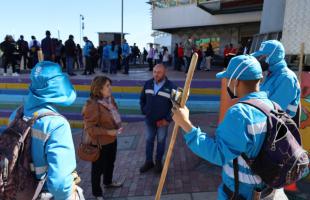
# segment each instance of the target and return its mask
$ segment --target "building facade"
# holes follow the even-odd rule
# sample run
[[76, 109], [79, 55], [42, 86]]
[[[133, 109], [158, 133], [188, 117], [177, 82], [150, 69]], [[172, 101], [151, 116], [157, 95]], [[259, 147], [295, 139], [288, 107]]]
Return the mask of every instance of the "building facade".
[[206, 48], [209, 42], [211, 42], [217, 55], [222, 55], [225, 45], [232, 44], [236, 47], [247, 45], [255, 34], [259, 33], [260, 27], [260, 22], [263, 4], [263, 0], [190, 0], [154, 0], [150, 2], [152, 5], [152, 26], [153, 30], [159, 31], [171, 34], [171, 45], [173, 49], [175, 43], [183, 42], [190, 37], [192, 37], [197, 45]]

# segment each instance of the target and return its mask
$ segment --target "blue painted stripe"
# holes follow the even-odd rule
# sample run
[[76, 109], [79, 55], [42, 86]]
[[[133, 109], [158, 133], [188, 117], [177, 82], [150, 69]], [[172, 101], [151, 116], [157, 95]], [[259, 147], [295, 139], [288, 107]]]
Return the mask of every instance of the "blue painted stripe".
[[[189, 98], [189, 100], [220, 100], [220, 95], [214, 95], [196, 94], [191, 94]], [[22, 90], [10, 89], [6, 89], [4, 90], [0, 90], [0, 95], [24, 95], [24, 96], [28, 95], [28, 90]], [[131, 99], [138, 98], [140, 97], [140, 93], [124, 93], [116, 92], [112, 95], [116, 98], [122, 98]], [[89, 92], [79, 91], [77, 91], [77, 96], [80, 97], [89, 97]]]
[[[27, 94], [21, 94], [17, 95], [16, 93], [14, 94], [0, 94], [0, 103], [17, 102], [23, 102], [26, 100], [27, 96]], [[220, 96], [210, 95], [192, 95], [189, 97], [189, 101], [220, 101]], [[127, 99], [134, 100], [139, 100], [139, 95], [137, 94], [132, 94], [126, 93], [128, 94], [120, 93], [113, 93], [113, 95], [116, 99], [121, 100], [129, 100]], [[89, 95], [84, 95], [86, 96], [81, 95], [78, 91], [77, 99], [75, 103], [80, 102], [82, 101], [83, 103], [87, 100]]]
[[[191, 84], [192, 88], [220, 88], [221, 86], [221, 81], [216, 79], [211, 79], [207, 80], [193, 80]], [[143, 86], [146, 80], [113, 80], [113, 85], [116, 86]], [[0, 77], [0, 83], [30, 83], [30, 78], [28, 77]], [[73, 84], [82, 85], [90, 85], [92, 80], [92, 78], [70, 78], [70, 79]], [[185, 80], [170, 80], [172, 81], [177, 85], [182, 88], [184, 85]]]
[[[188, 103], [187, 101], [187, 106], [191, 111], [192, 112], [219, 112], [219, 105], [220, 103], [216, 101], [189, 101]], [[140, 109], [139, 101], [137, 100], [125, 100], [118, 101], [117, 99], [117, 103], [120, 110], [130, 110], [139, 111]], [[76, 112], [73, 112], [69, 110], [67, 112], [65, 109], [61, 112], [68, 113], [76, 114], [80, 115], [80, 111]], [[10, 112], [14, 109], [1, 109], [0, 111]], [[85, 102], [85, 100], [83, 103], [75, 105], [73, 106], [81, 107], [81, 109]]]

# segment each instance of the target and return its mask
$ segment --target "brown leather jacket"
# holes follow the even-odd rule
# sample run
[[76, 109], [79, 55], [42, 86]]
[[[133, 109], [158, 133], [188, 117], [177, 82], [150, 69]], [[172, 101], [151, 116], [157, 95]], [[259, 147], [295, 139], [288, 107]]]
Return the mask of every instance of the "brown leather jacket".
[[[97, 144], [104, 145], [112, 143], [116, 140], [116, 136], [113, 136], [107, 135], [107, 130], [117, 129], [120, 127], [118, 127], [108, 109], [101, 104], [96, 101], [97, 100], [89, 99], [84, 106], [82, 112], [84, 125], [84, 129], [85, 133], [89, 136], [92, 144]], [[117, 107], [114, 98], [112, 100], [116, 107]]]

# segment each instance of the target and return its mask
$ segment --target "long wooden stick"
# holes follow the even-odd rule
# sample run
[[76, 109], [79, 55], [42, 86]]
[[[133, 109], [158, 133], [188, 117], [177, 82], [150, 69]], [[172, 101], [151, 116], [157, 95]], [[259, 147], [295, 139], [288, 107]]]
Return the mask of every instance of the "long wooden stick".
[[[179, 126], [176, 124], [175, 124], [173, 129], [173, 133], [172, 134], [171, 139], [167, 153], [167, 154], [164, 165], [161, 175], [160, 181], [158, 186], [157, 191], [155, 198], [155, 200], [160, 200], [161, 195], [163, 187], [166, 177], [170, 162], [173, 151], [174, 146], [176, 141], [177, 133], [178, 135]], [[196, 53], [194, 53], [192, 57], [189, 69], [187, 75], [180, 104], [180, 107], [184, 107], [188, 98], [189, 94], [190, 86], [193, 76], [196, 66], [198, 58], [198, 54]]]
[[300, 55], [299, 62], [298, 78], [298, 79], [301, 84], [301, 76], [303, 67], [304, 53], [305, 44], [303, 43], [301, 43]]
[[43, 61], [43, 53], [41, 49], [40, 50], [39, 49], [37, 53], [38, 55], [38, 60], [39, 62]]

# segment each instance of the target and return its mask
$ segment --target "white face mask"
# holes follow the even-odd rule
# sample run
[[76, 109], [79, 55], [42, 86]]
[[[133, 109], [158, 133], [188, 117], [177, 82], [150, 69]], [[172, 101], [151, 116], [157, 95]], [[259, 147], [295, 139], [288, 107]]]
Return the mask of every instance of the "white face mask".
[[248, 60], [241, 62], [236, 68], [232, 74], [227, 85], [227, 89], [229, 94], [232, 99], [235, 98], [237, 98], [236, 91], [236, 85], [238, 84], [236, 84], [239, 78], [244, 72], [246, 70], [250, 67], [252, 63], [248, 64], [245, 68], [241, 70], [235, 79], [236, 79], [236, 81], [234, 85], [234, 89], [233, 94], [230, 90], [229, 87], [234, 75], [244, 62], [245, 62]]

